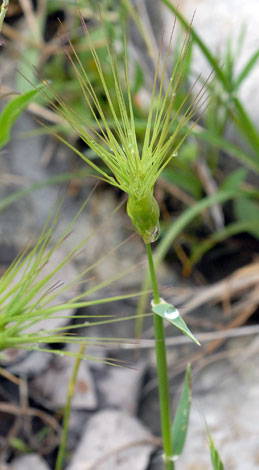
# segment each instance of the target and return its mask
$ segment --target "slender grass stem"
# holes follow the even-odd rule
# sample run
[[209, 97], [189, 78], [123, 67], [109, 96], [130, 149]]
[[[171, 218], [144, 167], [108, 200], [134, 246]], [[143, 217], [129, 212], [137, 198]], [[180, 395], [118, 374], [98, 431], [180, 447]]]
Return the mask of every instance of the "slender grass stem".
[[[75, 361], [74, 369], [69, 382], [68, 389], [66, 404], [64, 411], [63, 424], [62, 436], [58, 452], [56, 463], [55, 470], [62, 470], [65, 457], [66, 447], [68, 432], [69, 421], [71, 409], [71, 404], [74, 392], [75, 384], [80, 364], [82, 359], [81, 357], [77, 357]], [[83, 354], [86, 344], [87, 343], [81, 343], [78, 353], [79, 355]]]
[[0, 34], [1, 32], [3, 23], [5, 16], [6, 15], [9, 3], [9, 0], [3, 0], [0, 11]]
[[[166, 355], [165, 334], [164, 330], [163, 319], [154, 313], [154, 328], [156, 344], [157, 373], [158, 377], [159, 398], [160, 406], [160, 414], [161, 424], [163, 443], [165, 463], [165, 470], [174, 470], [174, 464], [171, 460], [172, 456], [171, 432], [170, 404], [168, 383], [167, 364]], [[146, 244], [147, 256], [148, 256], [149, 268], [153, 291], [155, 304], [159, 303], [160, 299], [158, 286], [155, 271], [152, 253], [150, 244]]]

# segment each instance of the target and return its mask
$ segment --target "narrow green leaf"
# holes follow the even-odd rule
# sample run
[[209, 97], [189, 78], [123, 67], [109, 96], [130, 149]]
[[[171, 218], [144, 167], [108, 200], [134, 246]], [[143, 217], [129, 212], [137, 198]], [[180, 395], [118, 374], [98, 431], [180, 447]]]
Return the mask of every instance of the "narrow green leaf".
[[135, 65], [134, 76], [134, 80], [132, 88], [132, 95], [135, 96], [136, 94], [144, 84], [144, 72], [142, 67], [137, 63]]
[[233, 87], [233, 81], [234, 61], [234, 57], [232, 53], [231, 41], [232, 40], [228, 39], [227, 44], [225, 58], [225, 65], [224, 70], [225, 76], [228, 82], [228, 88], [230, 91]]
[[247, 113], [246, 109], [238, 99], [237, 97], [233, 97], [233, 102], [235, 106], [235, 109], [233, 113], [232, 118], [236, 125], [239, 130], [241, 131], [250, 147], [256, 152], [257, 160], [258, 163], [258, 155], [259, 137], [257, 129], [254, 123], [251, 118]]
[[223, 138], [216, 135], [212, 132], [205, 129], [203, 129], [202, 132], [193, 130], [192, 133], [194, 135], [198, 138], [204, 141], [209, 143], [211, 145], [216, 146], [216, 148], [221, 149], [227, 152], [231, 156], [237, 158], [240, 162], [244, 164], [257, 173], [259, 173], [259, 161], [257, 156], [242, 150], [242, 149]]
[[257, 50], [249, 59], [237, 78], [234, 85], [236, 91], [249, 74], [256, 64], [259, 58], [259, 50]]
[[12, 448], [21, 452], [24, 453], [24, 454], [33, 452], [33, 450], [26, 445], [25, 442], [18, 438], [15, 437], [10, 440], [10, 445]]
[[194, 336], [187, 326], [185, 322], [180, 315], [178, 310], [171, 304], [167, 303], [162, 299], [160, 299], [160, 303], [155, 305], [152, 301], [152, 312], [160, 316], [168, 321], [181, 331], [182, 333], [186, 335], [196, 344], [200, 346], [199, 342]]
[[172, 427], [172, 446], [174, 459], [182, 454], [185, 443], [188, 427], [190, 410], [191, 402], [191, 367], [189, 363], [186, 370], [185, 379], [180, 399], [174, 419]]
[[211, 462], [213, 466], [213, 470], [224, 470], [224, 466], [221, 460], [218, 452], [215, 446], [211, 436], [209, 432], [207, 430], [208, 435], [210, 450]]
[[33, 38], [31, 34], [28, 34], [28, 40], [34, 41], [34, 45], [24, 48], [19, 62], [18, 67], [19, 73], [16, 74], [15, 87], [20, 93], [24, 94], [31, 90], [31, 86], [37, 86], [38, 82], [37, 74], [35, 74], [35, 67], [37, 70], [38, 66], [40, 57], [40, 49], [39, 47]]
[[234, 207], [236, 218], [241, 222], [250, 223], [250, 227], [249, 232], [253, 234], [254, 236], [259, 237], [259, 206], [258, 202], [247, 197], [243, 197], [236, 200]]
[[34, 89], [27, 92], [22, 95], [17, 96], [12, 99], [5, 107], [0, 116], [0, 149], [9, 142], [12, 127], [15, 121], [19, 116], [27, 107], [39, 90], [40, 89]]
[[240, 184], [244, 182], [246, 178], [248, 172], [247, 169], [243, 168], [239, 168], [233, 172], [224, 179], [224, 181], [221, 186], [221, 190], [231, 190], [239, 188]]

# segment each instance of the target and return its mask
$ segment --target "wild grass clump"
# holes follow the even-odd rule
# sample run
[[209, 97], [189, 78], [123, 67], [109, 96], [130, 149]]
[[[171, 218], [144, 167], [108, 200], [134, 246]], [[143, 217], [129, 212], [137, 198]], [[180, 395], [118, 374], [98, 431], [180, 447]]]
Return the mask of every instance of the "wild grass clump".
[[[91, 287], [86, 287], [92, 270], [104, 259], [109, 256], [109, 252], [81, 271], [69, 283], [63, 278], [62, 269], [70, 262], [80, 255], [82, 248], [86, 246], [89, 239], [97, 233], [98, 228], [89, 233], [86, 237], [56, 264], [51, 261], [55, 254], [69, 236], [71, 229], [84, 208], [85, 204], [80, 209], [71, 223], [54, 244], [53, 238], [60, 216], [62, 203], [51, 212], [51, 213], [40, 235], [36, 241], [29, 244], [15, 259], [0, 278], [0, 350], [4, 351], [9, 348], [32, 350], [37, 350], [59, 354], [77, 355], [58, 349], [52, 349], [51, 345], [70, 343], [79, 344], [87, 340], [87, 344], [96, 342], [105, 344], [105, 338], [90, 338], [81, 337], [78, 333], [80, 327], [89, 327], [100, 323], [119, 320], [118, 318], [107, 318], [106, 314], [97, 317], [93, 314], [81, 315], [76, 313], [68, 316], [68, 311], [72, 312], [84, 307], [115, 301], [130, 297], [132, 294], [113, 297], [101, 298], [94, 300], [91, 295], [101, 289], [108, 286], [121, 277], [128, 274], [129, 269]], [[80, 323], [52, 328], [52, 320], [58, 318], [70, 322], [77, 317], [81, 319]], [[72, 287], [79, 288], [85, 286], [78, 294], [61, 301], [62, 295], [70, 293]], [[49, 321], [49, 328], [38, 328], [43, 319]], [[46, 274], [42, 275], [43, 270], [49, 266], [49, 270], [46, 269]], [[107, 363], [114, 363], [111, 358]], [[91, 358], [85, 355], [80, 355], [85, 358]], [[86, 298], [90, 296], [90, 301]]]

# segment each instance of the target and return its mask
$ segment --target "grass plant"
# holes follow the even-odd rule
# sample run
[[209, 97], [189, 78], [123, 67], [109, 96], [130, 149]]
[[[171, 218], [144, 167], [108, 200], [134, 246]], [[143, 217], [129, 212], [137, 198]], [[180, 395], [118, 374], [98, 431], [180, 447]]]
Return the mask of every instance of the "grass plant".
[[[101, 324], [118, 320], [112, 317], [90, 315], [71, 315], [69, 319], [81, 318], [81, 323], [74, 325], [61, 326], [51, 330], [51, 319], [58, 318], [67, 318], [67, 311], [128, 298], [132, 294], [119, 296], [87, 300], [87, 296], [91, 296], [95, 292], [111, 284], [122, 276], [129, 274], [129, 269], [82, 291], [73, 297], [63, 301], [59, 301], [59, 295], [65, 293], [72, 286], [86, 284], [92, 270], [104, 259], [111, 254], [113, 250], [107, 253], [94, 263], [83, 270], [71, 281], [63, 284], [61, 278], [59, 282], [60, 271], [65, 265], [77, 256], [90, 238], [96, 234], [97, 229], [93, 230], [58, 263], [50, 268], [49, 272], [42, 276], [41, 272], [44, 267], [49, 264], [56, 250], [61, 247], [83, 209], [85, 204], [80, 209], [71, 223], [54, 244], [52, 239], [60, 216], [61, 203], [50, 215], [37, 241], [27, 246], [24, 251], [20, 253], [0, 278], [0, 350], [4, 351], [9, 348], [29, 350], [38, 350], [60, 355], [78, 355], [58, 348], [53, 350], [52, 345], [71, 343], [79, 344], [86, 339], [88, 343], [104, 344], [109, 342], [109, 338], [83, 338], [78, 334], [79, 328]], [[50, 329], [35, 329], [40, 322], [46, 319], [50, 321]], [[113, 359], [107, 359], [107, 363], [114, 364]], [[79, 357], [86, 359], [86, 354]]]
[[[100, 359], [85, 353], [85, 346], [98, 345], [102, 347], [118, 342], [124, 342], [125, 338], [83, 336], [80, 332], [80, 328], [86, 328], [135, 318], [135, 316], [118, 318], [116, 316], [77, 313], [77, 309], [123, 300], [139, 294], [135, 293], [93, 299], [93, 295], [110, 285], [121, 277], [128, 275], [132, 268], [100, 282], [85, 288], [93, 271], [98, 264], [112, 254], [114, 249], [110, 250], [78, 274], [68, 282], [64, 280], [65, 275], [61, 271], [71, 261], [78, 257], [90, 238], [96, 236], [98, 230], [103, 228], [105, 223], [109, 222], [113, 214], [109, 215], [97, 228], [93, 230], [77, 245], [58, 263], [53, 263], [52, 258], [57, 250], [61, 248], [64, 242], [68, 238], [74, 225], [92, 194], [93, 190], [63, 233], [54, 241], [54, 237], [62, 211], [63, 200], [55, 206], [49, 216], [42, 231], [37, 240], [33, 240], [15, 259], [0, 278], [0, 354], [5, 362], [5, 353], [9, 348], [45, 352], [61, 356], [75, 356], [75, 368], [69, 384], [67, 402], [64, 409], [62, 436], [56, 464], [57, 470], [63, 468], [68, 430], [68, 426], [75, 380], [81, 360], [96, 360], [114, 366], [124, 366], [125, 362], [108, 357]], [[62, 326], [51, 328], [52, 320], [57, 318], [65, 320], [66, 324]], [[78, 344], [78, 352], [63, 350], [65, 344]], [[85, 286], [77, 295], [71, 296], [69, 289], [74, 286]], [[50, 264], [49, 271], [42, 276], [42, 269]], [[48, 320], [49, 328], [41, 326], [42, 320]], [[67, 300], [61, 300], [60, 294], [66, 294]], [[9, 445], [19, 444], [18, 439]], [[69, 310], [75, 310], [74, 314], [68, 314]], [[24, 444], [19, 450], [27, 449]], [[113, 211], [115, 212], [120, 208], [121, 204]], [[1, 369], [0, 374], [6, 376]], [[70, 321], [77, 320], [75, 324]]]
[[[65, 99], [51, 90], [52, 96], [52, 106], [68, 123], [80, 138], [100, 159], [102, 165], [98, 164], [63, 138], [58, 137], [80, 156], [103, 180], [125, 192], [128, 196], [127, 211], [135, 229], [145, 242], [153, 291], [152, 309], [154, 316], [154, 329], [155, 333], [160, 407], [165, 470], [174, 470], [174, 461], [179, 456], [175, 454], [171, 426], [170, 401], [168, 385], [164, 323], [164, 319], [169, 321], [198, 344], [198, 343], [173, 305], [167, 303], [160, 298], [153, 261], [151, 245], [159, 236], [159, 208], [154, 195], [154, 186], [161, 172], [177, 154], [178, 150], [195, 124], [195, 118], [203, 108], [205, 100], [205, 90], [203, 86], [196, 96], [192, 97], [192, 89], [185, 93], [179, 103], [178, 99], [182, 83], [182, 76], [190, 44], [190, 35], [187, 34], [169, 79], [169, 83], [165, 85], [165, 76], [176, 22], [174, 24], [168, 45], [165, 49], [162, 39], [156, 63], [153, 86], [143, 142], [139, 144], [136, 131], [134, 108], [134, 103], [131, 93], [127, 46], [127, 37], [125, 23], [123, 44], [124, 56], [124, 72], [119, 69], [115, 50], [109, 40], [101, 12], [100, 17], [106, 45], [107, 63], [103, 64], [94, 46], [89, 30], [84, 21], [83, 16], [79, 13], [83, 30], [87, 38], [106, 105], [105, 111], [92, 84], [84, 65], [67, 34], [68, 47], [66, 53], [80, 86], [85, 105], [92, 115], [90, 122], [68, 105]], [[112, 85], [107, 83], [107, 68], [113, 80]], [[194, 119], [191, 126], [187, 127], [188, 122]]]

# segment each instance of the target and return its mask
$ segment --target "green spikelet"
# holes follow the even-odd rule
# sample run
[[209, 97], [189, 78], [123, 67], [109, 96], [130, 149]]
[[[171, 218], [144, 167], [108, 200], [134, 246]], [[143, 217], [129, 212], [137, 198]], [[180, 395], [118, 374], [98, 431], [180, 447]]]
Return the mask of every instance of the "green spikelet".
[[160, 213], [158, 204], [151, 191], [149, 194], [142, 198], [138, 199], [132, 195], [129, 196], [127, 206], [127, 212], [136, 230], [142, 237], [145, 243], [152, 243], [158, 238], [160, 229], [159, 228], [159, 213]]

